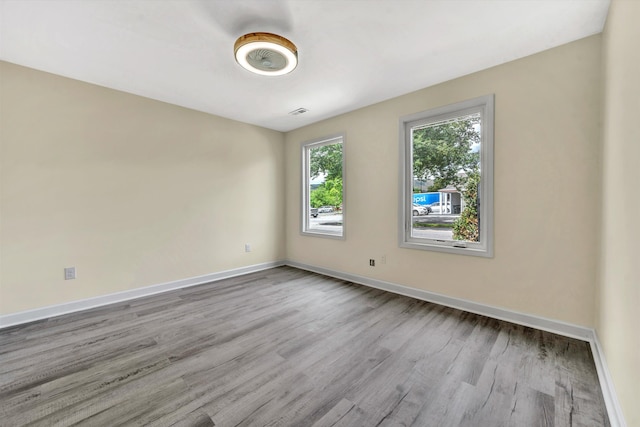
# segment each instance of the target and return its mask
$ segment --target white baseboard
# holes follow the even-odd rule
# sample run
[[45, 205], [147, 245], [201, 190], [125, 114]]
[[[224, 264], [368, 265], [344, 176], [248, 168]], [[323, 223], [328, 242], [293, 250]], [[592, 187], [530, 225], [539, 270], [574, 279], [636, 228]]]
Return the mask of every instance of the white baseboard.
[[601, 345], [593, 329], [532, 315], [470, 301], [362, 276], [345, 273], [292, 261], [279, 261], [266, 263], [184, 279], [77, 301], [0, 316], [0, 329], [34, 321], [106, 305], [211, 282], [285, 265], [313, 272], [359, 284], [465, 311], [534, 328], [585, 341], [590, 344], [605, 403], [612, 427], [626, 427], [622, 413], [606, 363]]
[[384, 281], [332, 270], [291, 261], [279, 261], [260, 264], [183, 279], [81, 300], [4, 315], [0, 315], [0, 328], [7, 327], [106, 305], [215, 281], [285, 265], [314, 272], [387, 291], [490, 317], [590, 342], [593, 341], [594, 333], [592, 329], [584, 327], [478, 303]]
[[593, 329], [581, 326], [492, 306], [482, 304], [458, 298], [451, 297], [419, 289], [408, 287], [393, 283], [309, 265], [287, 260], [286, 265], [367, 286], [426, 301], [521, 325], [538, 329], [588, 342], [590, 345], [609, 418], [612, 427], [626, 427], [622, 412], [616, 396], [612, 380], [608, 371], [601, 346]]
[[603, 350], [595, 330], [593, 330], [592, 337], [589, 341], [591, 348], [604, 400], [606, 405], [610, 421], [611, 427], [626, 427], [627, 425], [624, 419], [622, 410], [617, 397], [612, 379], [607, 366]]
[[54, 305], [0, 316], [0, 329], [39, 320], [98, 307], [106, 305], [143, 297], [174, 290], [207, 283], [284, 265], [282, 261], [259, 264], [185, 279], [128, 290], [101, 296]]
[[592, 329], [555, 320], [545, 318], [487, 305], [463, 299], [451, 297], [437, 293], [361, 276], [331, 270], [291, 261], [286, 261], [287, 265], [341, 279], [375, 288], [461, 310], [534, 328], [589, 342], [594, 333]]

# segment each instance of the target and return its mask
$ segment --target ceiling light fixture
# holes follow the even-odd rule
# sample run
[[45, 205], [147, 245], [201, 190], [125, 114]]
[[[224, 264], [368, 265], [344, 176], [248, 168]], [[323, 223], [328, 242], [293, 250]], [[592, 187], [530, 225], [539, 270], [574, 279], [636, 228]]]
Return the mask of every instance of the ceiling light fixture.
[[285, 38], [275, 34], [267, 33], [249, 33], [238, 38], [234, 46], [235, 57], [237, 62], [244, 68], [254, 73], [269, 76], [277, 76], [289, 73], [295, 69], [297, 65], [297, 48], [292, 42]]

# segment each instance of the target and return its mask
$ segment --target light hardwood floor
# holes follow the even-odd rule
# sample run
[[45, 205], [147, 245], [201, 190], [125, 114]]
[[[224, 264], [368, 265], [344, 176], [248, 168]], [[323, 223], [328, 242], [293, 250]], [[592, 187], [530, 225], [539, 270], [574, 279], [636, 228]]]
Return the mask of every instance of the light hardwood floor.
[[287, 267], [270, 270], [15, 327], [0, 330], [0, 426], [133, 425], [194, 426], [609, 426], [592, 356], [587, 343]]

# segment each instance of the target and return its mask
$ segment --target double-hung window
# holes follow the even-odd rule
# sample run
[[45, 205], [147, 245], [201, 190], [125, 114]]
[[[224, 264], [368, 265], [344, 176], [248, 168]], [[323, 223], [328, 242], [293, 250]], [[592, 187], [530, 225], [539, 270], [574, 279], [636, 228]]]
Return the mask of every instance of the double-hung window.
[[345, 233], [344, 150], [344, 135], [339, 135], [302, 143], [302, 175], [303, 179], [302, 188], [302, 234], [334, 238], [344, 239]]
[[399, 230], [401, 247], [489, 257], [493, 257], [493, 141], [494, 97], [490, 95], [442, 107], [404, 117], [400, 121], [401, 178], [400, 217]]

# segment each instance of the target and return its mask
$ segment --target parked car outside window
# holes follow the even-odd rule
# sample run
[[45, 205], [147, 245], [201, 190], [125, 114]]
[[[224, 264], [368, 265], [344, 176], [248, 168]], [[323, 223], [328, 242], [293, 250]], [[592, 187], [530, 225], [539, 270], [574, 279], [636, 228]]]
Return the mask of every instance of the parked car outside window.
[[419, 205], [415, 204], [413, 204], [413, 216], [417, 216], [428, 215], [430, 211], [430, 209], [426, 206]]

